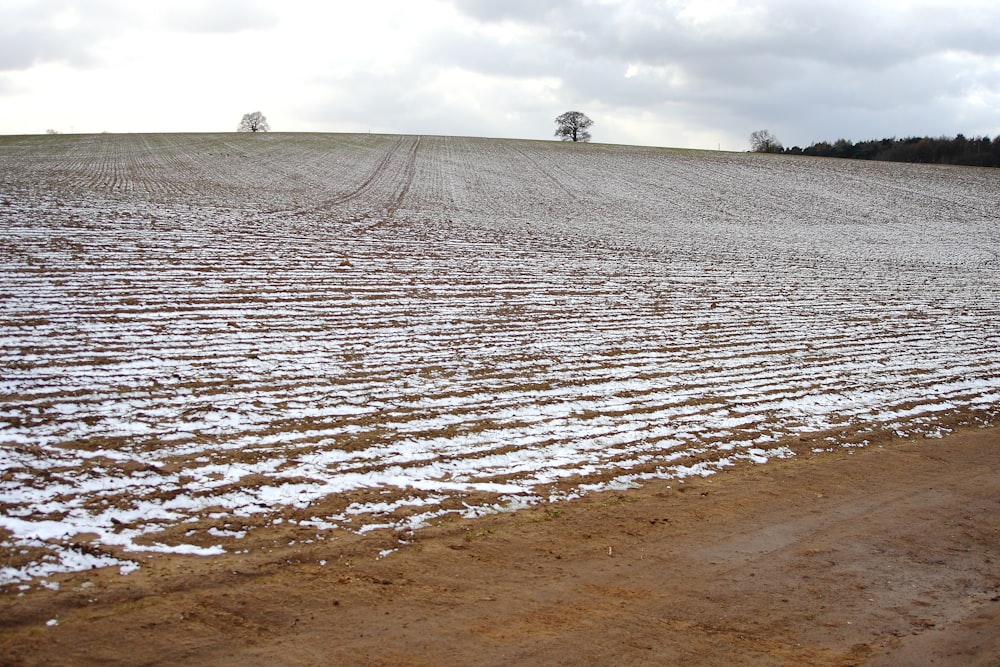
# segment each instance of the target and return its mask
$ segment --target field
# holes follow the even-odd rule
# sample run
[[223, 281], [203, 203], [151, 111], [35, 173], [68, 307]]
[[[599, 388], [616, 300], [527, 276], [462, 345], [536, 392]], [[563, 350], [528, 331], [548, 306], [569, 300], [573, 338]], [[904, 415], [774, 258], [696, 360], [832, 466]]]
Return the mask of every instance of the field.
[[155, 553], [214, 555], [256, 548], [252, 534], [279, 525], [298, 543], [317, 543], [347, 532], [391, 535], [383, 556], [407, 545], [416, 530], [450, 516], [471, 517], [560, 501], [657, 479], [678, 480], [817, 451], [872, 445], [898, 435], [940, 437], [959, 425], [995, 423], [1000, 402], [1000, 171], [550, 142], [371, 135], [232, 135], [3, 136], [0, 148], [0, 583], [13, 591], [64, 572], [111, 565], [129, 573]]

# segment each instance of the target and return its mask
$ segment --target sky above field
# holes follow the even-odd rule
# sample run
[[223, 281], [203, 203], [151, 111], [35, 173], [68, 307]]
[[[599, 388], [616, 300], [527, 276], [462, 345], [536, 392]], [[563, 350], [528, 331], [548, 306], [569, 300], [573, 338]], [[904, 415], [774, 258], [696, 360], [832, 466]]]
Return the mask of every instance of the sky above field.
[[174, 0], [168, 3], [137, 3], [130, 0], [4, 0], [0, 6], [0, 134], [131, 132], [235, 131], [244, 112], [262, 110], [274, 131], [367, 132], [553, 139], [557, 114], [578, 109], [594, 120], [593, 141], [746, 151], [751, 131], [767, 128], [787, 146], [844, 138], [856, 140], [894, 136], [1000, 135], [1000, 2], [992, 0], [380, 0], [317, 3], [310, 0]]

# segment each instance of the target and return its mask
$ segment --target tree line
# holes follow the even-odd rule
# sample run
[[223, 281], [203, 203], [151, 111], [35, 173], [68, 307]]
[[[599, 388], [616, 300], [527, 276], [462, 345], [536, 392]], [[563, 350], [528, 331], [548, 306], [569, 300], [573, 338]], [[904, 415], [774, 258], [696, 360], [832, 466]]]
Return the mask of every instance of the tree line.
[[751, 134], [751, 146], [754, 151], [825, 157], [832, 157], [856, 159], [988, 167], [1000, 167], [1000, 134], [992, 140], [987, 136], [968, 138], [959, 133], [955, 138], [943, 137], [934, 138], [928, 137], [887, 138], [854, 142], [842, 138], [832, 143], [824, 141], [815, 143], [805, 148], [798, 147], [784, 148], [774, 136], [764, 130]]

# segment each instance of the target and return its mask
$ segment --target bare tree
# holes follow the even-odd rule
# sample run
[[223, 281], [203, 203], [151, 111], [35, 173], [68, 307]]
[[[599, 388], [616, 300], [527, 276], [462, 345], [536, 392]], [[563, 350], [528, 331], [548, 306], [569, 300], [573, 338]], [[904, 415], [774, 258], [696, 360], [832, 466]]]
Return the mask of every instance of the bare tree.
[[560, 137], [562, 141], [585, 142], [591, 140], [591, 134], [586, 130], [593, 125], [593, 121], [584, 114], [577, 111], [568, 111], [554, 119], [558, 126], [554, 136]]
[[270, 130], [266, 117], [259, 111], [245, 114], [242, 119], [238, 128], [238, 132], [266, 132]]
[[751, 151], [762, 153], [779, 153], [783, 151], [783, 147], [780, 141], [766, 129], [753, 132], [750, 137]]

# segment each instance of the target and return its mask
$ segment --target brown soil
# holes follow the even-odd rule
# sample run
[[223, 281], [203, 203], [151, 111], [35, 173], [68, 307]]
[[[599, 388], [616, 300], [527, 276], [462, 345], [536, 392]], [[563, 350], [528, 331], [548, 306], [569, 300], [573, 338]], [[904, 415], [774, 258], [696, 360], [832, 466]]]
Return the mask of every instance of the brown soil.
[[735, 664], [754, 665], [1000, 665], [1000, 429], [969, 429], [940, 440], [923, 440], [803, 456], [684, 483], [652, 483], [642, 490], [600, 494], [543, 509], [446, 524], [418, 532], [412, 543], [380, 560], [377, 553], [396, 544], [396, 535], [338, 536], [321, 543], [286, 545], [292, 533], [251, 533], [248, 554], [205, 559], [155, 556], [129, 577], [97, 570], [58, 578], [60, 590], [9, 591], [0, 597], [0, 663], [14, 665], [92, 664], [285, 665]]

